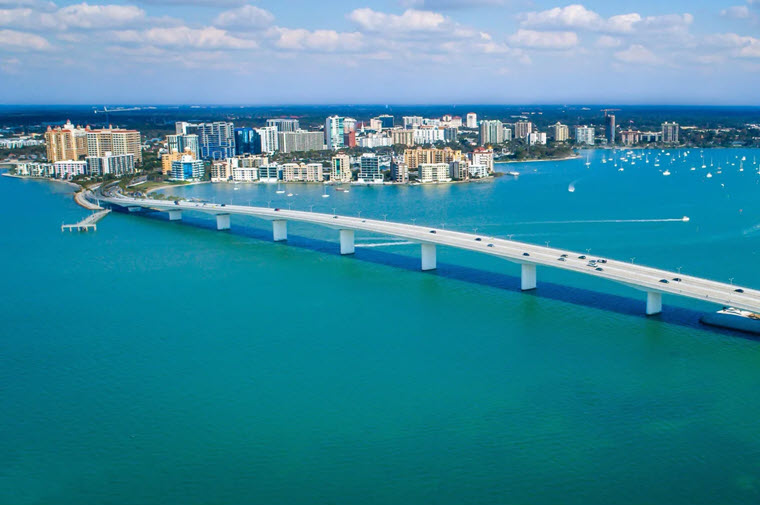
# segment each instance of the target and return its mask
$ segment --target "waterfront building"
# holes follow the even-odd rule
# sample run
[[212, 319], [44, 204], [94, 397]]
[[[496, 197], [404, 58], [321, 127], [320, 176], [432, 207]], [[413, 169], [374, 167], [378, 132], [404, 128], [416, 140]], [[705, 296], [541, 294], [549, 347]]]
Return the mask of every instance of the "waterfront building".
[[104, 156], [108, 151], [115, 155], [132, 154], [136, 164], [142, 163], [142, 149], [140, 132], [136, 130], [120, 129], [116, 128], [98, 129], [88, 129], [86, 131], [87, 156], [94, 157]]
[[504, 141], [504, 124], [499, 120], [482, 120], [480, 123], [480, 127], [479, 144], [483, 146], [488, 145], [502, 144]]
[[55, 173], [53, 163], [33, 162], [28, 162], [24, 163], [17, 163], [14, 167], [16, 174], [23, 176], [38, 177], [45, 177], [47, 178], [54, 177]]
[[229, 159], [213, 161], [211, 165], [211, 169], [210, 174], [212, 182], [225, 182], [233, 179], [233, 172], [234, 168], [233, 159]]
[[76, 176], [85, 175], [87, 172], [87, 161], [66, 160], [68, 161], [58, 161], [53, 163], [53, 177], [60, 179], [70, 179]]
[[663, 143], [670, 143], [677, 144], [679, 141], [679, 124], [675, 122], [665, 122], [661, 124], [662, 140]]
[[473, 179], [479, 179], [487, 177], [491, 172], [488, 167], [489, 166], [476, 164], [470, 164], [469, 167], [469, 176]]
[[197, 134], [199, 138], [201, 157], [205, 159], [223, 159], [235, 156], [235, 145], [234, 124], [230, 122], [217, 121], [219, 122], [201, 123], [193, 126], [197, 129]]
[[358, 177], [358, 182], [366, 184], [383, 184], [383, 175], [379, 165], [379, 157], [373, 153], [365, 153], [360, 158], [360, 171]]
[[244, 167], [238, 166], [232, 168], [232, 180], [237, 183], [238, 182], [248, 183], [251, 182], [255, 182], [259, 180], [259, 169], [255, 167]]
[[256, 154], [260, 146], [259, 136], [256, 129], [249, 127], [234, 128], [235, 146], [235, 155]]
[[594, 127], [583, 126], [579, 126], [575, 128], [575, 138], [577, 144], [594, 145], [595, 135], [595, 131]]
[[616, 139], [616, 122], [615, 115], [611, 114], [605, 114], [605, 137], [608, 144], [614, 144]]
[[200, 146], [198, 136], [197, 134], [176, 134], [176, 135], [167, 135], [167, 145], [169, 153], [176, 152], [183, 153], [190, 152], [194, 155], [196, 159], [200, 159]]
[[533, 130], [533, 126], [532, 122], [528, 121], [518, 121], [514, 123], [514, 137], [517, 139], [526, 139]]
[[135, 162], [133, 153], [119, 154], [114, 154], [110, 152], [106, 152], [103, 156], [90, 156], [86, 157], [87, 171], [89, 175], [100, 176], [110, 175], [119, 176], [126, 174], [130, 174], [135, 172]]
[[390, 132], [391, 134], [391, 143], [394, 145], [399, 145], [412, 146], [415, 144], [414, 139], [414, 130], [399, 129], [395, 129]]
[[325, 134], [325, 141], [328, 150], [336, 150], [341, 149], [345, 146], [344, 139], [345, 118], [337, 116], [331, 116], [326, 118], [324, 136]]
[[471, 165], [486, 166], [488, 170], [488, 173], [493, 173], [494, 169], [494, 154], [493, 150], [489, 149], [481, 148], [477, 148], [472, 152], [471, 159]]
[[395, 161], [391, 165], [391, 178], [393, 182], [398, 183], [407, 183], [409, 180], [409, 171], [408, 166], [405, 162]]
[[449, 171], [450, 177], [454, 180], [458, 180], [463, 181], [469, 179], [469, 164], [466, 158], [450, 162], [449, 167]]
[[303, 130], [278, 132], [278, 143], [279, 151], [284, 153], [314, 151], [319, 151], [324, 149], [324, 137], [322, 132], [311, 132]]
[[546, 133], [540, 132], [531, 132], [528, 136], [527, 140], [528, 140], [529, 145], [536, 145], [534, 144], [545, 145], [547, 142], [547, 138]]
[[443, 182], [447, 182], [451, 181], [449, 163], [424, 163], [419, 165], [418, 170], [418, 179], [420, 183]]
[[255, 129], [258, 137], [256, 149], [256, 153], [264, 153], [271, 154], [279, 150], [279, 142], [277, 128], [271, 126]]
[[171, 180], [185, 181], [192, 180], [200, 180], [203, 178], [205, 171], [204, 162], [189, 155], [184, 155], [181, 159], [172, 162]]
[[273, 119], [268, 119], [266, 122], [266, 126], [270, 127], [274, 127], [279, 132], [295, 132], [300, 130], [300, 123], [298, 119], [275, 118]]
[[261, 165], [258, 169], [258, 178], [260, 182], [267, 183], [277, 183], [281, 178], [281, 170], [279, 166], [275, 163], [271, 163], [269, 164]]
[[68, 160], [77, 160], [82, 156], [87, 155], [86, 130], [79, 126], [74, 126], [69, 120], [61, 127], [52, 128], [48, 126], [44, 136], [46, 147], [47, 160], [51, 163]]
[[350, 182], [352, 178], [350, 159], [348, 155], [344, 154], [339, 154], [332, 157], [331, 161], [329, 178], [331, 182], [338, 183], [343, 183]]
[[430, 164], [439, 163], [443, 163], [448, 164], [454, 161], [462, 160], [462, 154], [461, 150], [454, 150], [448, 147], [440, 149], [436, 148], [426, 148], [418, 147], [415, 149], [406, 149], [404, 152], [404, 160], [410, 170], [417, 170], [420, 164], [426, 163]]
[[413, 129], [414, 143], [420, 145], [433, 144], [444, 141], [444, 131], [440, 127], [424, 125]]
[[36, 139], [25, 137], [5, 139], [0, 139], [0, 149], [18, 149], [26, 147], [36, 146], [45, 144], [45, 141], [42, 139]]
[[285, 182], [323, 182], [323, 167], [321, 163], [311, 163], [307, 164], [303, 163], [287, 163], [280, 166], [282, 173], [282, 180]]
[[469, 129], [476, 129], [478, 126], [477, 114], [472, 112], [466, 115], [466, 127]]
[[641, 132], [634, 130], [622, 130], [620, 134], [621, 142], [624, 146], [629, 146], [637, 144], [641, 141]]
[[556, 142], [566, 142], [569, 138], [569, 130], [568, 126], [558, 122], [548, 127], [548, 133], [550, 138]]
[[404, 129], [412, 129], [419, 126], [423, 125], [423, 121], [424, 121], [423, 117], [419, 116], [402, 116], [402, 124]]
[[184, 152], [177, 151], [173, 151], [169, 153], [164, 153], [161, 157], [162, 168], [162, 172], [165, 176], [171, 173], [172, 163], [175, 161], [181, 160], [182, 156], [190, 156], [196, 159], [198, 158], [195, 153], [190, 150], [188, 147]]
[[649, 143], [656, 143], [661, 142], [662, 138], [662, 132], [641, 132], [641, 141]]

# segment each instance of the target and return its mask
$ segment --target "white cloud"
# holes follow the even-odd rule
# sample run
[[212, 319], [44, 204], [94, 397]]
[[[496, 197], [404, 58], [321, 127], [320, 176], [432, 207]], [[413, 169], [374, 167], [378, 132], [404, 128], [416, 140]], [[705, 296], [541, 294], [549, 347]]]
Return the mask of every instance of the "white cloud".
[[730, 50], [732, 56], [742, 58], [760, 58], [760, 39], [750, 36], [744, 36], [733, 33], [725, 33], [721, 34], [716, 34], [706, 37], [704, 43], [710, 47], [721, 48]]
[[369, 32], [384, 31], [403, 32], [436, 31], [442, 29], [445, 25], [447, 20], [446, 17], [439, 13], [428, 11], [409, 9], [400, 15], [382, 13], [368, 8], [362, 8], [352, 11], [347, 17], [362, 29]]
[[70, 28], [87, 29], [108, 29], [140, 22], [145, 19], [145, 12], [136, 6], [128, 5], [90, 5], [86, 3], [82, 3], [67, 6], [51, 12], [41, 12], [33, 8], [25, 7], [6, 9], [0, 9], [0, 26], [11, 26], [15, 28], [59, 30], [65, 30]]
[[40, 36], [28, 33], [12, 30], [0, 30], [0, 47], [4, 47], [12, 49], [31, 50], [35, 50], [39, 51], [51, 49], [51, 46], [47, 40]]
[[623, 42], [618, 38], [607, 35], [600, 35], [595, 44], [597, 47], [606, 48], [610, 48], [619, 47]]
[[143, 31], [136, 31], [132, 30], [112, 32], [116, 39], [123, 42], [152, 44], [161, 47], [169, 47], [182, 48], [186, 47], [204, 50], [229, 49], [252, 49], [259, 46], [255, 41], [241, 38], [231, 35], [225, 30], [214, 27], [207, 27], [196, 29], [183, 26], [164, 28], [154, 28]]
[[329, 52], [350, 52], [359, 50], [363, 44], [363, 37], [361, 33], [357, 32], [339, 32], [332, 30], [319, 30], [311, 31], [304, 29], [292, 29], [279, 27], [275, 27], [270, 31], [269, 35], [275, 38], [275, 45], [280, 48], [290, 50], [305, 50]]
[[727, 17], [735, 19], [746, 19], [750, 17], [750, 12], [748, 6], [731, 6], [721, 11], [721, 16]]
[[213, 22], [214, 25], [225, 27], [256, 28], [264, 28], [270, 26], [274, 20], [274, 16], [268, 11], [252, 5], [245, 5], [238, 8], [225, 11], [219, 14]]
[[634, 44], [624, 50], [614, 53], [614, 57], [619, 61], [626, 63], [634, 64], [655, 65], [662, 63], [662, 60], [656, 56], [653, 52], [642, 45], [638, 44]]
[[538, 49], [568, 49], [577, 46], [578, 42], [578, 37], [575, 32], [565, 31], [537, 31], [520, 29], [509, 38], [509, 42], [514, 46]]

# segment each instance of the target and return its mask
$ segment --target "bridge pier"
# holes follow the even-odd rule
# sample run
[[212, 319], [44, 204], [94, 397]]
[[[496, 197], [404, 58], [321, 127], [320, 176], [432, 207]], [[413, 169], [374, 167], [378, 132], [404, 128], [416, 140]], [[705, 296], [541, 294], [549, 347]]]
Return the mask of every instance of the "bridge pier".
[[178, 221], [182, 219], [182, 211], [180, 210], [169, 210], [169, 221]]
[[537, 285], [536, 266], [535, 264], [521, 264], [521, 290], [525, 291], [530, 290], [536, 289]]
[[287, 220], [273, 220], [273, 239], [275, 242], [286, 241], [287, 239]]
[[216, 216], [217, 226], [217, 230], [230, 230], [230, 214], [217, 214]]
[[646, 315], [654, 315], [658, 314], [662, 312], [662, 294], [659, 292], [647, 292]]
[[349, 255], [355, 253], [355, 234], [354, 230], [344, 229], [339, 230], [340, 236], [340, 251], [341, 255]]
[[424, 271], [433, 270], [437, 268], [436, 253], [436, 245], [423, 243], [421, 246], [421, 269]]

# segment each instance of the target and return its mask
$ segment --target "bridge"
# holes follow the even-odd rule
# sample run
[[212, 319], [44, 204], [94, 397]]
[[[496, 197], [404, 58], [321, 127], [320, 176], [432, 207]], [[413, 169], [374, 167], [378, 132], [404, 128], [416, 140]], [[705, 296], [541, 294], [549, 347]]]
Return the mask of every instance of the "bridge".
[[437, 262], [436, 249], [438, 245], [473, 251], [501, 258], [521, 265], [521, 290], [531, 290], [537, 287], [537, 265], [567, 270], [627, 285], [646, 293], [646, 315], [653, 315], [662, 312], [662, 294], [681, 296], [760, 313], [760, 291], [669, 271], [610, 259], [598, 260], [593, 264], [585, 254], [510, 240], [418, 225], [303, 211], [224, 204], [132, 198], [119, 195], [114, 196], [100, 195], [100, 201], [135, 211], [144, 209], [167, 212], [171, 221], [182, 220], [182, 211], [194, 211], [215, 215], [218, 230], [230, 230], [230, 215], [252, 216], [272, 222], [274, 241], [287, 241], [287, 221], [310, 223], [338, 230], [341, 255], [349, 255], [355, 252], [355, 231], [363, 231], [393, 236], [421, 244], [421, 270], [426, 271], [436, 269]]
[[74, 224], [61, 224], [61, 231], [68, 230], [88, 231], [91, 229], [96, 232], [97, 228], [97, 222], [101, 220], [106, 215], [111, 212], [108, 208], [91, 214], [79, 222]]

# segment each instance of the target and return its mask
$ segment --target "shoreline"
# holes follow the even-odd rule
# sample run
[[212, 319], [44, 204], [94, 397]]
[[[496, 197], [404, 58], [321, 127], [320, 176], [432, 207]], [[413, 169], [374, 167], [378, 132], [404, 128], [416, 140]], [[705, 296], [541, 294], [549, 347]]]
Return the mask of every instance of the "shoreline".
[[71, 187], [75, 190], [72, 195], [76, 204], [88, 210], [102, 210], [103, 208], [88, 201], [84, 196], [84, 192], [88, 190], [78, 183], [56, 179], [10, 174], [6, 172], [1, 176], [19, 179], [37, 180], [39, 181], [59, 183], [65, 184]]

